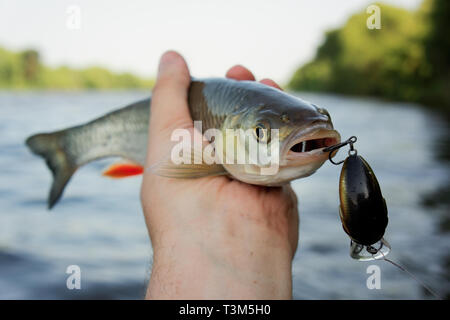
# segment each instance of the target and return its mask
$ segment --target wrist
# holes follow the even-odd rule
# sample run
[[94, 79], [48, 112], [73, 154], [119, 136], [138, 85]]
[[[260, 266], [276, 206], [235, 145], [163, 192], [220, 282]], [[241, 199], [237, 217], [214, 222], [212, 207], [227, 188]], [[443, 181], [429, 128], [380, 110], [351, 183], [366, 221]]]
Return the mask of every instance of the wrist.
[[147, 298], [164, 299], [290, 299], [292, 294], [292, 278], [291, 268], [292, 258], [289, 248], [275, 247], [269, 244], [262, 245], [261, 242], [256, 248], [243, 244], [236, 245], [233, 241], [219, 246], [206, 241], [177, 241], [173, 238], [160, 243], [155, 247], [151, 277], [149, 287], [147, 291]]

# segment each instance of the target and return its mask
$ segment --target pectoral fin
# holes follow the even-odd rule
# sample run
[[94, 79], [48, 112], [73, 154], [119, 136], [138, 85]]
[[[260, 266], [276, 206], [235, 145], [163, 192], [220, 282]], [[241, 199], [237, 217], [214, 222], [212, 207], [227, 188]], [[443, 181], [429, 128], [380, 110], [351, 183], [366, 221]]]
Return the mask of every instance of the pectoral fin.
[[209, 176], [222, 175], [227, 174], [227, 172], [222, 165], [212, 164], [213, 165], [203, 164], [181, 164], [177, 165], [170, 162], [165, 162], [155, 168], [155, 174], [166, 177], [175, 178], [197, 178]]
[[[150, 171], [157, 175], [173, 178], [199, 178], [209, 176], [224, 175], [229, 174], [221, 164], [212, 163], [214, 164], [209, 164], [205, 163], [202, 159], [202, 150], [192, 148], [191, 153], [191, 160], [186, 163], [177, 164], [173, 162], [171, 158], [169, 157], [151, 167]], [[194, 163], [199, 162], [201, 163]]]

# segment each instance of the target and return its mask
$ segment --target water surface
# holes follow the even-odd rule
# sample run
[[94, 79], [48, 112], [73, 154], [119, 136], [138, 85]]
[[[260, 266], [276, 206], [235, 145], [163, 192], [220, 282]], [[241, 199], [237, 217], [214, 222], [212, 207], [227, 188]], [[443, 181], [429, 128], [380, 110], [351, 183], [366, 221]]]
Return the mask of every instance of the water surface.
[[[62, 199], [52, 211], [46, 210], [46, 199], [52, 176], [43, 161], [30, 154], [23, 143], [26, 137], [37, 132], [55, 130], [86, 121], [130, 102], [147, 96], [147, 92], [121, 92], [43, 93], [20, 93], [0, 92], [0, 299], [13, 299], [142, 298], [148, 281], [152, 253], [139, 200], [140, 177], [117, 180], [102, 178], [100, 172], [110, 161], [104, 160], [84, 166], [74, 175]], [[446, 137], [447, 124], [429, 112], [406, 103], [393, 103], [328, 95], [300, 94], [301, 97], [329, 110], [335, 126], [345, 138], [354, 135], [358, 136], [357, 150], [370, 164], [377, 175], [389, 208], [389, 225], [385, 236], [393, 247], [390, 257], [406, 266], [417, 276], [443, 295], [450, 291], [448, 272], [446, 268], [450, 245], [450, 237], [440, 226], [441, 219], [448, 219], [446, 209], [439, 206], [423, 207], [424, 196], [433, 193], [449, 181], [449, 169], [444, 161], [437, 158], [433, 142]], [[293, 186], [298, 195], [301, 216], [299, 248], [293, 263], [294, 299], [412, 299], [429, 298], [420, 286], [399, 270], [385, 262], [360, 262], [352, 260], [348, 255], [349, 239], [342, 229], [338, 214], [338, 180], [340, 168], [327, 163], [311, 177], [295, 181]], [[66, 268], [70, 265], [79, 265], [82, 272], [82, 290], [68, 290], [66, 286]], [[367, 275], [366, 270], [371, 263], [381, 267], [381, 290], [369, 290], [366, 285]]]

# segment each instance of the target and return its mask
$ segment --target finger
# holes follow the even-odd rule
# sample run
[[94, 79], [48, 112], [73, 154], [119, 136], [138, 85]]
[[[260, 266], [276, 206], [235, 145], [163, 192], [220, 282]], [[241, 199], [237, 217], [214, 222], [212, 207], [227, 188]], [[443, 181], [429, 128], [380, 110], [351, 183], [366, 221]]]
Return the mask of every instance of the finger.
[[166, 145], [174, 129], [192, 126], [192, 120], [188, 108], [187, 97], [190, 80], [190, 74], [185, 60], [177, 53], [173, 51], [168, 51], [161, 57], [159, 66], [158, 75], [152, 94], [150, 113], [149, 140], [147, 159], [154, 158], [154, 155], [161, 153], [161, 146]]
[[292, 257], [294, 256], [298, 246], [299, 232], [299, 221], [300, 219], [298, 209], [298, 201], [297, 196], [291, 185], [292, 184], [288, 184], [283, 186], [283, 190], [291, 200], [287, 202], [290, 202], [291, 206], [288, 211], [288, 221], [290, 221], [290, 229], [288, 233], [289, 242], [291, 246]]
[[274, 81], [270, 79], [266, 79], [268, 78], [261, 80], [260, 79], [260, 83], [267, 84], [265, 85], [271, 86], [280, 90], [282, 90], [282, 88]]
[[151, 114], [151, 127], [152, 133], [157, 134], [163, 128], [172, 127], [173, 123], [191, 120], [187, 103], [187, 95], [190, 82], [190, 74], [185, 60], [177, 53], [173, 51], [168, 51], [161, 56], [157, 79], [152, 93]]
[[226, 77], [229, 78], [237, 80], [246, 80], [255, 81], [255, 77], [254, 76], [248, 69], [241, 65], [236, 65], [231, 68], [230, 68], [226, 74]]

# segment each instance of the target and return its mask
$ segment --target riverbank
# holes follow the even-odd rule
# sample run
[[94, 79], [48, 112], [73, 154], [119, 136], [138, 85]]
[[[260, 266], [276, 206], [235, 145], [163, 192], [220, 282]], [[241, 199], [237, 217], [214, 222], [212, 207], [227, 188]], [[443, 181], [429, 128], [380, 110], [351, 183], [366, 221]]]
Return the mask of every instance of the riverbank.
[[145, 79], [126, 72], [121, 73], [113, 72], [103, 67], [95, 66], [81, 69], [77, 69], [64, 66], [53, 68], [47, 66], [41, 62], [39, 53], [35, 50], [29, 49], [19, 52], [13, 52], [0, 47], [0, 89], [11, 90], [84, 90], [95, 89], [99, 90], [110, 89], [147, 89], [152, 87], [154, 83], [154, 79]]

